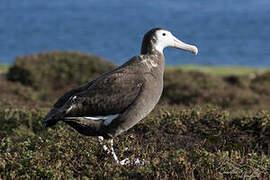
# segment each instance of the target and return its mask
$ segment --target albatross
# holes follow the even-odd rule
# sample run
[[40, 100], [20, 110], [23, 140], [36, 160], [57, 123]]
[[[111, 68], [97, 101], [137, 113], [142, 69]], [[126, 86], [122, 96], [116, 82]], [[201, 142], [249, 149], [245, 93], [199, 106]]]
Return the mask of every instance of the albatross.
[[59, 121], [63, 121], [75, 129], [80, 133], [87, 136], [97, 136], [102, 145], [104, 138], [110, 140], [111, 144], [110, 148], [103, 144], [103, 149], [108, 153], [112, 154], [116, 162], [122, 164], [130, 163], [129, 158], [119, 161], [113, 149], [113, 138], [126, 131], [135, 125], [152, 111], [160, 99], [163, 89], [163, 78], [165, 63], [163, 51], [165, 47], [171, 47], [181, 49], [195, 54], [199, 53], [197, 47], [183, 42], [178, 39], [170, 32], [166, 29], [162, 28], [154, 28], [147, 32], [144, 36], [141, 48], [141, 54], [137, 56], [133, 57], [122, 65], [111, 71], [103, 74], [95, 79], [79, 87], [66, 92], [63, 96], [58, 99], [43, 121], [44, 128], [53, 126]]

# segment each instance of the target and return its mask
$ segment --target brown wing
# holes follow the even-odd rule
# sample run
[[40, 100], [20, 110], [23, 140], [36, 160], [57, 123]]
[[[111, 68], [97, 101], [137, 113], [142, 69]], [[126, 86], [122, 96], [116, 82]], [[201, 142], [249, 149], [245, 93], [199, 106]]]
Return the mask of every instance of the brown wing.
[[43, 123], [44, 127], [47, 127], [53, 125], [62, 118], [71, 116], [75, 117], [90, 116], [102, 116], [112, 114], [117, 114], [123, 112], [135, 99], [139, 92], [142, 85], [144, 81], [143, 74], [138, 74], [138, 68], [141, 68], [136, 66], [141, 60], [139, 56], [136, 56], [121, 66], [110, 72], [106, 73], [94, 80], [80, 87], [67, 92], [56, 102], [54, 106], [44, 119]]
[[143, 78], [137, 78], [141, 75], [131, 73], [127, 73], [124, 71], [118, 71], [103, 78], [99, 80], [94, 83], [88, 88], [72, 97], [72, 98], [66, 107], [67, 111], [65, 117], [71, 117], [94, 116], [102, 116], [122, 113], [135, 99], [139, 92], [143, 83]]

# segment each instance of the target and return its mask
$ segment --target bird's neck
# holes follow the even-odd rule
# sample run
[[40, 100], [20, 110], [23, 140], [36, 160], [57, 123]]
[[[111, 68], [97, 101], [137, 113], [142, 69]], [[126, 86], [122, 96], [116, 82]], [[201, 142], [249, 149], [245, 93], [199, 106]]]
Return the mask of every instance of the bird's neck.
[[143, 57], [142, 61], [147, 63], [149, 66], [153, 66], [149, 69], [154, 70], [159, 73], [155, 74], [157, 75], [159, 74], [163, 77], [165, 65], [165, 59], [163, 55], [163, 53], [161, 53], [158, 51], [155, 50], [150, 53], [144, 54], [142, 54], [144, 58]]
[[163, 46], [162, 48], [158, 46], [157, 47], [157, 42], [155, 38], [147, 39], [149, 38], [144, 38], [142, 45], [141, 52], [142, 55], [146, 55], [154, 57], [155, 58], [152, 58], [158, 66], [158, 68], [162, 75], [162, 77], [164, 72], [165, 62], [163, 52]]
[[164, 47], [157, 43], [156, 39], [154, 38], [150, 39], [144, 39], [144, 40], [142, 44], [141, 50], [141, 54], [154, 54], [158, 53], [162, 55], [163, 57], [163, 51]]

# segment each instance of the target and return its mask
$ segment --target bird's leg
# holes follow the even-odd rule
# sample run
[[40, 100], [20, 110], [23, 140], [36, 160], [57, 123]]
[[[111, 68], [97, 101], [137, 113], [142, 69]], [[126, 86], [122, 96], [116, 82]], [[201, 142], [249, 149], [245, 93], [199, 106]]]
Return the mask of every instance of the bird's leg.
[[[110, 149], [103, 143], [104, 139], [102, 136], [98, 136], [98, 139], [104, 150], [107, 154], [112, 154], [113, 157], [117, 164], [126, 165], [131, 163], [129, 159], [130, 158], [126, 158], [120, 161], [119, 160], [114, 150], [113, 145], [113, 139], [111, 139], [109, 140], [111, 148], [110, 146]], [[144, 165], [144, 160], [140, 161], [137, 157], [134, 161], [134, 164], [137, 165]], [[125, 149], [128, 150], [128, 148]]]
[[144, 159], [140, 160], [137, 158], [134, 160], [134, 164], [137, 165], [144, 165], [145, 163]]
[[98, 139], [104, 150], [107, 154], [112, 154], [114, 159], [118, 165], [119, 163], [119, 161], [117, 156], [113, 148], [113, 139], [110, 139], [110, 143], [111, 145], [110, 149], [103, 143], [104, 139], [103, 136], [98, 136]]
[[130, 164], [130, 162], [129, 158], [124, 158], [126, 159], [122, 160], [119, 162], [118, 158], [114, 150], [113, 145], [113, 139], [110, 139], [111, 147], [111, 152], [114, 158], [117, 163], [123, 165]]
[[98, 136], [99, 143], [101, 144], [105, 152], [107, 152], [109, 155], [110, 151], [109, 148], [103, 143], [104, 139], [103, 136]]
[[[133, 164], [136, 165], [144, 165], [145, 163], [144, 159], [140, 160], [139, 158], [135, 158]], [[121, 164], [121, 162], [125, 164], [129, 164], [130, 162], [129, 158], [126, 158], [120, 162]], [[127, 147], [126, 146], [124, 150], [127, 151], [130, 149]]]
[[113, 156], [113, 157], [117, 163], [118, 165], [119, 163], [119, 161], [117, 156], [114, 150], [113, 145], [113, 139], [108, 140], [110, 141], [111, 147], [111, 153]]

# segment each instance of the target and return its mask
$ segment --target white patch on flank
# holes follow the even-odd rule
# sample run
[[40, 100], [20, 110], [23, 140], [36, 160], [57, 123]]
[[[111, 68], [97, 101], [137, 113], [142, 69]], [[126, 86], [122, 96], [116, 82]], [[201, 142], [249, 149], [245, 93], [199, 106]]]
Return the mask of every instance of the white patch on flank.
[[71, 99], [74, 100], [78, 97], [76, 96], [75, 96]]
[[104, 121], [104, 125], [108, 126], [111, 122], [119, 116], [119, 114], [114, 114], [116, 115], [101, 116], [88, 117], [84, 117], [84, 118], [94, 120], [103, 120]]

